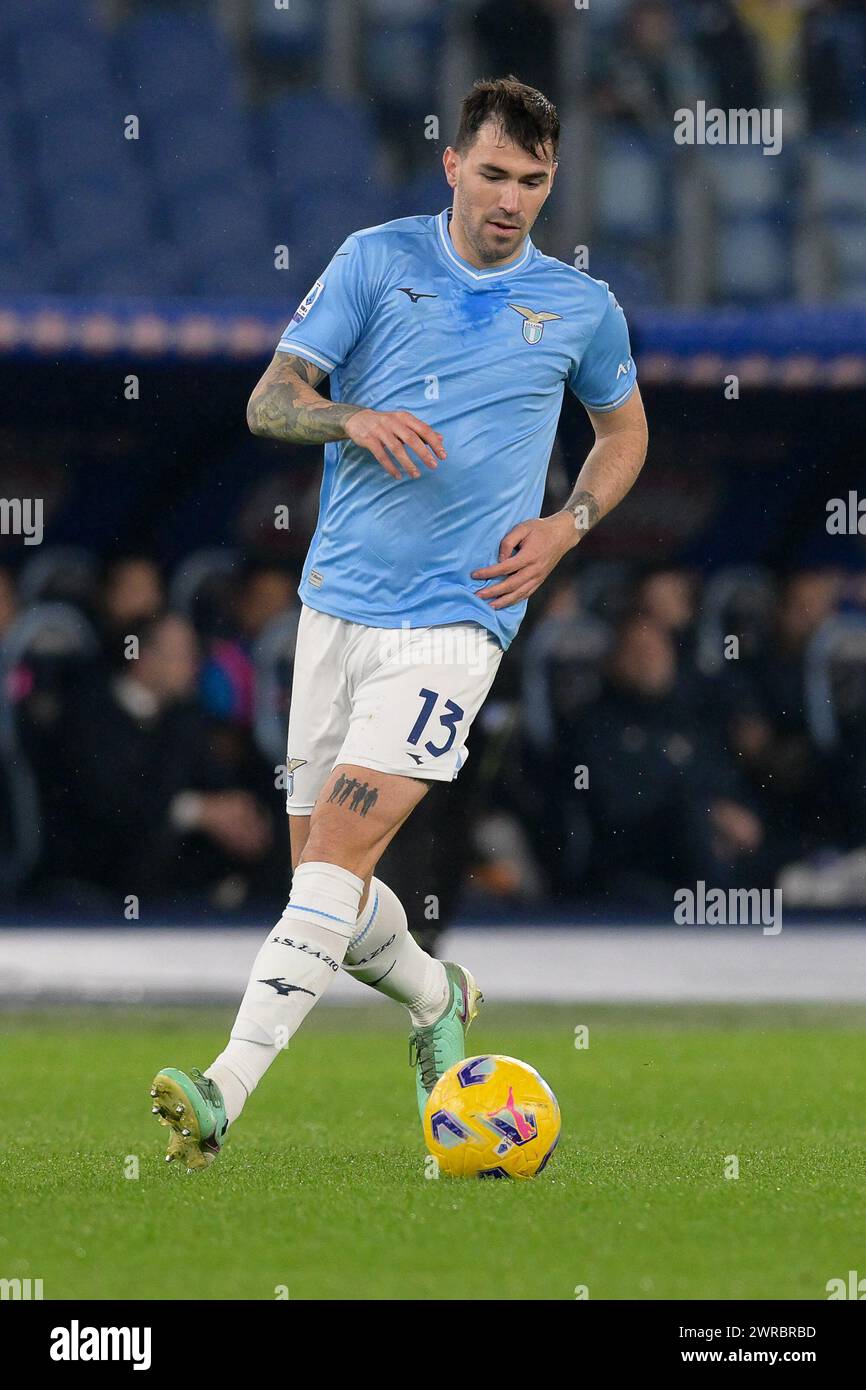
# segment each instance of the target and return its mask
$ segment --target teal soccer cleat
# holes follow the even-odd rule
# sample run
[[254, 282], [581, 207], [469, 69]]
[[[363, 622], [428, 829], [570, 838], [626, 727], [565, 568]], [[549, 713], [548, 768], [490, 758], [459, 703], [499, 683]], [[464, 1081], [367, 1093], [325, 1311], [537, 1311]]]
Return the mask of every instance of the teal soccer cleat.
[[183, 1160], [188, 1170], [204, 1169], [219, 1155], [228, 1126], [223, 1097], [216, 1083], [195, 1068], [188, 1074], [174, 1068], [164, 1068], [156, 1075], [151, 1085], [152, 1112], [159, 1117], [160, 1123], [173, 1129], [165, 1161]]
[[450, 962], [443, 962], [449, 984], [449, 999], [442, 1014], [434, 1024], [414, 1030], [410, 1036], [410, 1064], [416, 1067], [416, 1087], [419, 1112], [422, 1118], [428, 1097], [440, 1077], [452, 1066], [465, 1057], [465, 1033], [477, 1015], [483, 996], [470, 972], [461, 966]]

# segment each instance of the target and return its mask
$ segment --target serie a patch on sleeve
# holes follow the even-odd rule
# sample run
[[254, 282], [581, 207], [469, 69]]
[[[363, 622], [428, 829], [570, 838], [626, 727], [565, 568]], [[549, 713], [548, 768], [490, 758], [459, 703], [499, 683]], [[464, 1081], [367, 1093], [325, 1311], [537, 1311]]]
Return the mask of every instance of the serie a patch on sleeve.
[[298, 306], [292, 318], [292, 323], [297, 323], [303, 321], [320, 296], [324, 288], [324, 284], [321, 280], [317, 280], [313, 286]]

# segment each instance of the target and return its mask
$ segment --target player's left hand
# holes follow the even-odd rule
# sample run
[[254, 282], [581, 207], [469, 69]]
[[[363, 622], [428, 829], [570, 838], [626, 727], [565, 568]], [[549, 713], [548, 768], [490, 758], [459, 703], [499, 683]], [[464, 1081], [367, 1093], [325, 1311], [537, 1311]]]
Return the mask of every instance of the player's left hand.
[[551, 516], [522, 522], [513, 527], [501, 541], [498, 563], [473, 571], [471, 577], [475, 579], [502, 579], [500, 583], [488, 585], [476, 592], [476, 596], [486, 599], [494, 609], [510, 606], [527, 598], [542, 584], [566, 552], [579, 542], [582, 533], [576, 528], [573, 516], [567, 512], [560, 512]]

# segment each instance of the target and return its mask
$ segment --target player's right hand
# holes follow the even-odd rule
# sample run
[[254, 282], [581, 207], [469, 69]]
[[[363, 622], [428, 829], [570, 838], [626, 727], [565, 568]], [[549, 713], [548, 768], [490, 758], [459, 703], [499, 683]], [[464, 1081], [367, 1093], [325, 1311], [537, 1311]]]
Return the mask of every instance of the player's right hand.
[[394, 462], [395, 458], [407, 475], [413, 478], [420, 478], [420, 471], [406, 449], [410, 449], [430, 470], [437, 468], [437, 459], [445, 460], [446, 454], [442, 435], [408, 411], [382, 412], [365, 408], [350, 416], [344, 426], [346, 435], [360, 447], [368, 450], [391, 476], [401, 481], [404, 475]]

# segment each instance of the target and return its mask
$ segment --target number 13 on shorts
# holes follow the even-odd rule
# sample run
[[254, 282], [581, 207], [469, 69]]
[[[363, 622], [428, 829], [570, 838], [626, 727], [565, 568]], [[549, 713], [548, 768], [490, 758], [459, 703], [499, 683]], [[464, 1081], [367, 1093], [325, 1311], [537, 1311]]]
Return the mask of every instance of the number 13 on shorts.
[[423, 703], [419, 714], [407, 738], [407, 742], [413, 745], [417, 745], [431, 718], [437, 705], [441, 706], [437, 722], [447, 731], [444, 742], [437, 744], [430, 740], [426, 741], [422, 747], [431, 755], [437, 757], [449, 752], [453, 744], [458, 731], [458, 724], [465, 714], [464, 709], [453, 700], [446, 698], [441, 705], [439, 692], [422, 687], [418, 693]]

